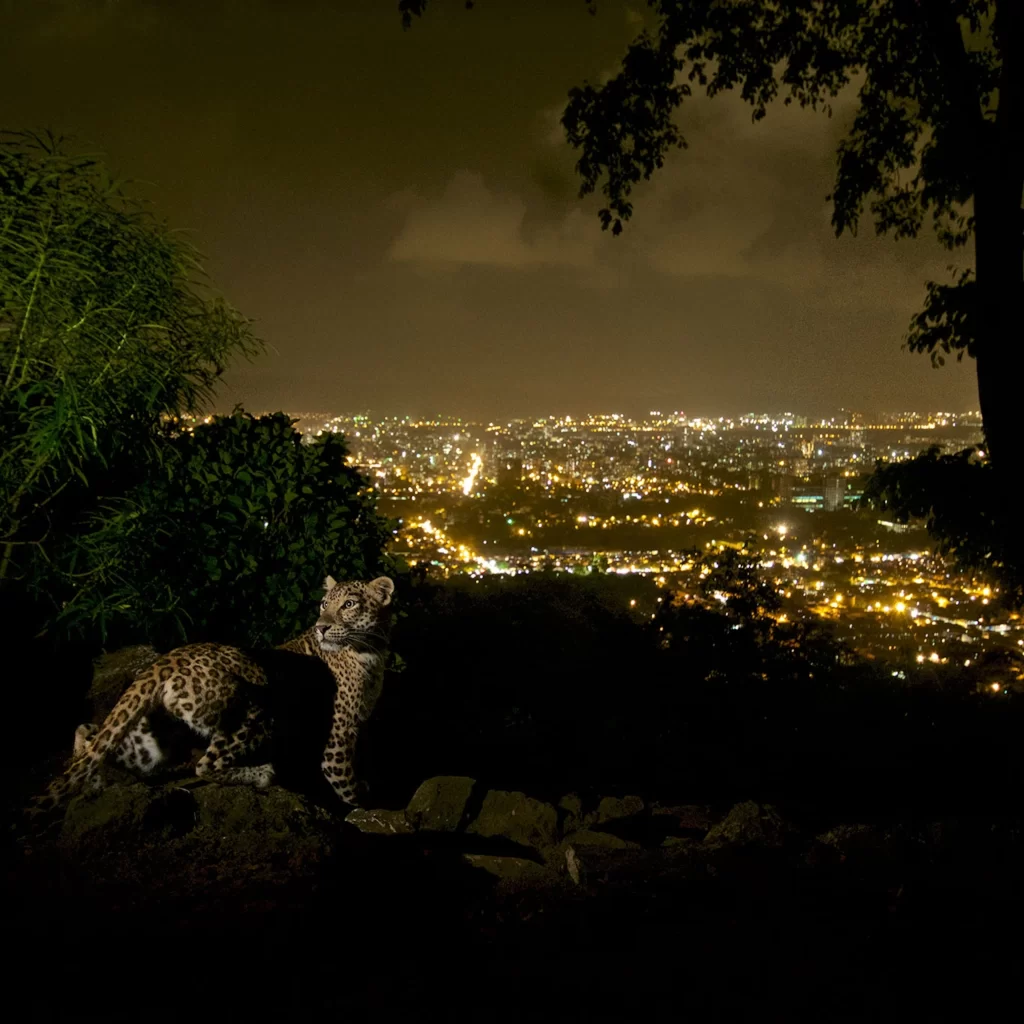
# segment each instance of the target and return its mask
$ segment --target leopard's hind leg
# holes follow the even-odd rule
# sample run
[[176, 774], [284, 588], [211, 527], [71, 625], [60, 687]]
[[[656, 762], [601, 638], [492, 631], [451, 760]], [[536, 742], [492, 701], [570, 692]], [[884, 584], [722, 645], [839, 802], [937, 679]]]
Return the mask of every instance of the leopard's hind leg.
[[229, 733], [217, 728], [212, 731], [207, 749], [197, 765], [196, 772], [197, 776], [219, 775], [230, 769], [238, 771], [235, 767], [238, 761], [257, 750], [266, 741], [267, 733], [265, 718], [260, 708], [254, 707], [248, 709], [242, 722], [238, 729]]

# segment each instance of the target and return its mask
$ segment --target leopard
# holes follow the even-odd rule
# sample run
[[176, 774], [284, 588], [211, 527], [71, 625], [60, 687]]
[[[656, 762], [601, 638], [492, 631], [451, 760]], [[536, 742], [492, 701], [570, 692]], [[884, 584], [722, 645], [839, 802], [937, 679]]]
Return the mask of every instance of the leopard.
[[103, 767], [111, 761], [145, 776], [167, 759], [152, 722], [154, 715], [179, 721], [208, 742], [195, 768], [197, 778], [226, 783], [246, 783], [265, 789], [277, 778], [279, 765], [273, 760], [258, 765], [239, 765], [267, 748], [281, 749], [276, 733], [288, 733], [292, 747], [302, 746], [304, 756], [315, 759], [322, 779], [342, 804], [357, 807], [366, 786], [356, 781], [354, 756], [358, 735], [380, 698], [388, 649], [394, 581], [384, 575], [371, 580], [339, 582], [327, 575], [318, 619], [312, 627], [275, 649], [259, 651], [210, 642], [190, 644], [168, 652], [138, 674], [101, 724], [86, 723], [76, 730], [74, 751], [69, 766], [28, 809], [32, 819], [62, 808], [76, 794], [103, 789]]

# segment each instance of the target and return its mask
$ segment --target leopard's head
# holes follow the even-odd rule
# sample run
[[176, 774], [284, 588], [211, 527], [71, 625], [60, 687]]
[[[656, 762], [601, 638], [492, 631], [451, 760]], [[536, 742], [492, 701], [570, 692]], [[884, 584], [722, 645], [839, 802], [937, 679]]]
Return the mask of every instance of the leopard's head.
[[329, 575], [324, 582], [325, 593], [321, 603], [320, 616], [314, 628], [315, 637], [322, 651], [334, 651], [351, 646], [363, 651], [382, 653], [387, 642], [390, 613], [386, 610], [391, 601], [395, 585], [391, 579], [383, 576], [370, 581], [350, 581], [338, 583]]

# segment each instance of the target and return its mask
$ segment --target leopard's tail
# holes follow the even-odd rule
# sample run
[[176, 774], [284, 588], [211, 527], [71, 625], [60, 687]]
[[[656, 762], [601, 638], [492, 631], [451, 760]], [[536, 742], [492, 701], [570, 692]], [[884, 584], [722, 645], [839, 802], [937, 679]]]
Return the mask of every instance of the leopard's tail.
[[65, 772], [51, 783], [45, 794], [35, 799], [27, 810], [27, 815], [33, 819], [62, 807], [70, 798], [88, 788], [111, 751], [117, 750], [139, 720], [162, 704], [164, 679], [168, 673], [166, 659], [162, 658], [142, 672], [120, 698], [100, 727], [86, 741]]

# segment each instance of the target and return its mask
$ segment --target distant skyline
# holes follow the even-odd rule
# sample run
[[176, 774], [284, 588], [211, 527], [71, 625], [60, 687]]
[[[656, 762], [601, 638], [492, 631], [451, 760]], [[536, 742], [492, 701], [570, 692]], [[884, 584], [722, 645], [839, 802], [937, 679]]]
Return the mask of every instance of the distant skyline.
[[210, 277], [269, 344], [265, 356], [228, 370], [217, 408], [308, 410], [370, 407], [391, 414], [442, 411], [476, 420], [559, 411], [681, 409], [692, 415], [726, 415], [761, 409], [968, 410], [978, 406], [972, 361], [933, 370], [926, 358], [900, 350], [909, 319], [923, 304], [927, 279], [948, 280], [949, 255], [926, 233], [917, 241], [878, 239], [866, 223], [858, 237], [834, 238], [829, 222], [837, 142], [849, 125], [853, 97], [840, 98], [834, 119], [778, 105], [757, 125], [736, 95], [692, 99], [679, 115], [691, 147], [672, 154], [665, 169], [636, 191], [636, 215], [620, 239], [600, 231], [593, 201], [577, 201], [572, 152], [557, 123], [569, 87], [611, 73], [646, 15], [640, 0], [603, 0], [592, 18], [580, 0], [489, 0], [466, 12], [462, 0], [436, 0], [407, 33], [391, 0], [209, 0], [18, 3], [0, 0], [0, 126], [15, 129], [51, 129], [107, 154], [110, 165], [207, 254]]
[[[287, 409], [282, 411], [294, 416], [325, 416], [329, 418], [362, 416], [395, 418], [414, 417], [424, 419], [459, 419], [469, 422], [498, 422], [508, 419], [518, 420], [568, 416], [582, 419], [586, 417], [617, 414], [636, 420], [644, 420], [654, 413], [664, 416], [684, 415], [689, 419], [721, 419], [737, 420], [746, 416], [782, 416], [788, 414], [816, 423], [831, 418], [838, 418], [844, 413], [860, 415], [870, 422], [872, 417], [881, 418], [906, 414], [923, 416], [945, 414], [960, 417], [981, 417], [977, 407], [949, 408], [839, 409], [808, 411], [799, 408], [785, 409], [745, 409], [729, 411], [716, 410], [676, 409], [667, 406], [659, 410], [633, 410], [625, 407], [584, 409], [579, 411], [561, 410], [538, 410], [513, 412], [500, 416], [469, 417], [446, 409], [402, 410], [391, 411], [367, 407], [339, 409]], [[267, 414], [278, 410], [269, 408], [246, 410], [254, 414]], [[216, 408], [216, 413], [228, 413], [230, 408]]]

